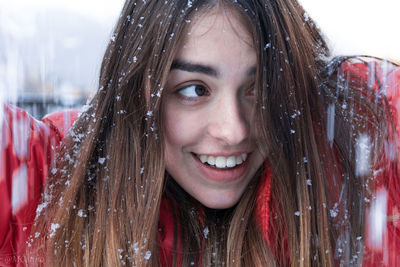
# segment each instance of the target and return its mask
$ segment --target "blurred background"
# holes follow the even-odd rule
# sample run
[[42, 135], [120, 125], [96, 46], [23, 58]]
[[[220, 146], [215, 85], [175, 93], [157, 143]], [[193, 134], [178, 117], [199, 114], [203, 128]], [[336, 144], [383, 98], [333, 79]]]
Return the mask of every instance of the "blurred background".
[[118, 17], [123, 4], [123, 0], [0, 0], [0, 102], [5, 101], [13, 103], [25, 109], [37, 118], [40, 118], [46, 114], [60, 109], [81, 107], [95, 90], [97, 86], [100, 66], [103, 53], [111, 36], [112, 29]]
[[400, 63], [400, 22], [399, 18], [400, 12], [400, 0], [303, 0], [299, 0], [310, 16], [315, 20], [327, 39], [331, 49], [335, 55], [352, 55], [359, 54], [371, 55], [385, 58]]
[[[0, 0], [0, 102], [7, 101], [22, 107], [38, 118], [50, 112], [70, 107], [80, 108], [96, 89], [102, 55], [111, 36], [112, 29], [118, 17], [124, 1], [119, 0]], [[334, 54], [366, 54], [382, 57], [400, 62], [400, 24], [397, 17], [400, 12], [400, 0], [300, 0], [310, 17], [314, 18], [327, 39]]]

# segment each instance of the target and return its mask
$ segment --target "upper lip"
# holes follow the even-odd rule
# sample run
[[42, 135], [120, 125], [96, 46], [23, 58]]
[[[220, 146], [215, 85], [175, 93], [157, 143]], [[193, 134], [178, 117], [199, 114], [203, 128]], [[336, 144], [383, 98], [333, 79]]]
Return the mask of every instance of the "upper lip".
[[201, 153], [193, 152], [193, 154], [200, 155], [212, 156], [216, 157], [221, 156], [227, 157], [232, 156], [239, 156], [243, 154], [249, 154], [252, 152], [246, 151], [237, 151], [235, 152], [223, 152], [205, 153]]

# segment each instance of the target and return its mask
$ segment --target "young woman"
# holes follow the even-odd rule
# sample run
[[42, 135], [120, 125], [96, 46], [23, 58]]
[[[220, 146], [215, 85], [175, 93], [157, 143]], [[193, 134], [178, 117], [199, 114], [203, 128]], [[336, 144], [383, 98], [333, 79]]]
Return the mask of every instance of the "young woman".
[[318, 30], [295, 0], [253, 1], [180, 1], [131, 1], [127, 0], [103, 60], [99, 91], [78, 118], [76, 112], [58, 113], [38, 122], [19, 109], [6, 105], [3, 122], [1, 149], [2, 153], [0, 189], [5, 199], [0, 224], [1, 255], [2, 264], [17, 265], [80, 266], [290, 266], [380, 265], [394, 266], [399, 260], [396, 252], [400, 247], [397, 224], [399, 196], [398, 151], [397, 138], [399, 132], [398, 111], [400, 70], [391, 64], [341, 58], [328, 60], [329, 52]]

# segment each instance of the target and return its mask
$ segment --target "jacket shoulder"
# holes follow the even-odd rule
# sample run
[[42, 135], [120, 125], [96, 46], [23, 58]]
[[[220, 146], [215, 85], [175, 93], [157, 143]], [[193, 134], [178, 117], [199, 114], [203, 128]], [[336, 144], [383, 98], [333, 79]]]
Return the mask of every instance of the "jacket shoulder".
[[0, 106], [0, 266], [18, 265], [18, 263], [2, 262], [7, 259], [15, 259], [6, 256], [22, 255], [31, 227], [36, 215], [36, 211], [46, 177], [52, 166], [56, 148], [64, 137], [66, 133], [78, 116], [78, 111], [74, 110], [54, 113], [45, 117], [40, 121], [34, 118], [24, 110], [8, 104]]
[[[400, 66], [397, 65], [388, 61], [359, 61], [355, 62], [352, 60], [348, 60], [341, 64], [340, 69], [345, 74], [347, 78], [354, 80], [358, 79], [362, 81], [370, 88], [376, 91], [386, 99], [390, 113], [390, 118], [393, 123], [394, 129], [398, 137], [400, 137]], [[400, 143], [398, 139], [397, 146], [397, 150], [400, 151]]]
[[387, 101], [388, 109], [394, 130], [394, 135], [393, 140], [388, 140], [386, 145], [390, 155], [386, 156], [382, 156], [382, 162], [378, 163], [378, 168], [374, 171], [375, 177], [375, 197], [371, 200], [372, 204], [367, 212], [366, 220], [367, 222], [366, 226], [365, 247], [363, 266], [396, 266], [400, 261], [400, 256], [398, 252], [400, 249], [400, 221], [399, 217], [400, 197], [400, 172], [399, 168], [400, 140], [400, 67], [387, 61], [357, 62], [359, 63], [347, 62], [343, 63], [342, 67], [344, 71], [350, 78], [361, 79], [366, 82], [368, 86], [378, 92]]
[[57, 131], [61, 138], [64, 138], [65, 135], [79, 116], [80, 110], [71, 109], [69, 110], [60, 111], [49, 114], [42, 118], [42, 122], [43, 122], [51, 127], [52, 127]]

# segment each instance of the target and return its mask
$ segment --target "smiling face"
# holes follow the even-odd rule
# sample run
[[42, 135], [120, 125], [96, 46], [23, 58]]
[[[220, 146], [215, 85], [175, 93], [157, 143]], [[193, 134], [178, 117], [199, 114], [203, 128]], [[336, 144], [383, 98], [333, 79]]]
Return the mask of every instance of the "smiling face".
[[256, 143], [256, 138], [253, 134], [252, 115], [255, 102], [254, 87], [256, 67], [256, 55], [250, 34], [235, 12], [214, 8], [213, 10], [194, 19], [172, 65], [168, 78], [163, 103], [163, 114], [166, 155], [166, 169], [182, 188], [206, 207], [218, 209], [228, 208], [236, 204], [264, 160]]

